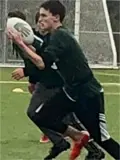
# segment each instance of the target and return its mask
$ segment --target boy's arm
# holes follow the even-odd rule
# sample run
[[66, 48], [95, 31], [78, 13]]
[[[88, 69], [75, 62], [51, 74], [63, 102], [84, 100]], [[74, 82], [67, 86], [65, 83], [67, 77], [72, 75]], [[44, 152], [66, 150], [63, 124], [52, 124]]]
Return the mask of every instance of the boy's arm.
[[8, 30], [8, 34], [7, 32], [8, 37], [9, 37], [23, 50], [28, 58], [41, 70], [45, 68], [45, 65], [43, 61], [42, 57], [36, 54], [35, 51], [34, 51], [30, 48], [28, 47], [30, 46], [28, 46], [24, 43], [20, 34], [19, 33], [12, 30]]
[[37, 53], [32, 50], [23, 42], [24, 43], [22, 43], [18, 46], [22, 47], [20, 48], [23, 49], [29, 59], [41, 70], [43, 70], [45, 67], [45, 65], [41, 56], [37, 55]]

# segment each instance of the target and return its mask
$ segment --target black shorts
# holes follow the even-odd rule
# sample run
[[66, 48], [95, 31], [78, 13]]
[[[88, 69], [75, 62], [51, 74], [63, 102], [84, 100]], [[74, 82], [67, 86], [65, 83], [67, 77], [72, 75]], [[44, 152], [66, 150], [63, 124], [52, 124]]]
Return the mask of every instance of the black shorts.
[[67, 124], [66, 126], [64, 122], [63, 124], [63, 118], [67, 115], [72, 112], [73, 108], [73, 106], [76, 104], [70, 100], [68, 98], [65, 94], [61, 88], [58, 92], [54, 95], [48, 100], [42, 103], [41, 104], [36, 110], [36, 114], [38, 114], [39, 118], [39, 125], [42, 125], [39, 127], [43, 127], [46, 128], [51, 129], [57, 132], [64, 133], [67, 128]]
[[62, 133], [66, 130], [67, 126], [62, 121], [65, 116], [71, 112], [73, 103], [67, 98], [62, 89], [58, 88], [50, 89], [45, 88], [45, 87], [38, 83], [36, 87], [35, 91], [32, 96], [27, 112], [27, 114], [32, 121], [40, 128], [46, 128], [51, 129], [58, 132]]
[[33, 115], [37, 112], [36, 111], [42, 103], [46, 103], [46, 101], [47, 101], [52, 97], [58, 92], [59, 92], [59, 88], [48, 89], [40, 83], [37, 83], [35, 87], [35, 90], [32, 95], [29, 106], [27, 112], [30, 112], [28, 113], [32, 115], [35, 116]]
[[77, 117], [80, 121], [86, 128], [89, 132], [91, 136], [92, 137], [94, 138], [96, 142], [101, 143], [101, 141], [104, 141], [110, 138], [110, 136], [107, 131], [106, 122], [104, 107], [104, 93], [102, 92], [92, 97], [86, 96], [80, 97], [78, 102], [77, 103], [75, 113]]
[[[48, 97], [47, 93], [45, 97], [42, 95], [43, 91], [41, 92], [41, 97], [38, 93], [37, 99], [37, 101], [35, 97], [34, 99], [34, 103], [32, 99], [30, 103], [29, 109], [32, 109], [32, 113], [35, 118], [35, 121], [39, 122], [38, 126], [41, 127], [47, 128], [62, 133], [64, 133], [67, 127], [68, 126], [63, 123], [63, 118], [67, 115], [72, 112], [74, 112], [78, 118], [86, 128], [94, 139], [99, 143], [110, 138], [106, 128], [106, 123], [104, 111], [104, 97], [103, 93], [97, 94], [96, 95], [92, 97], [86, 96], [79, 97], [79, 101], [75, 102], [74, 102], [70, 99], [66, 95], [62, 89], [56, 89], [49, 92], [49, 97]], [[32, 104], [35, 107], [31, 107]]]

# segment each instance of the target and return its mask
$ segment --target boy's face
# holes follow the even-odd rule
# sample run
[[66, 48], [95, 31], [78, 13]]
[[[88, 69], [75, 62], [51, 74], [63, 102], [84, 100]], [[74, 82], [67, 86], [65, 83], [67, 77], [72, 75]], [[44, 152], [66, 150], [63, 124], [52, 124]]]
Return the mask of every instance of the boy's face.
[[44, 29], [44, 28], [42, 24], [41, 25], [40, 20], [38, 20], [37, 25], [38, 31], [39, 29], [40, 34], [45, 35], [49, 32], [45, 30]]
[[42, 30], [49, 31], [53, 29], [54, 27], [54, 25], [58, 19], [58, 17], [57, 16], [53, 16], [51, 12], [50, 11], [43, 8], [40, 8], [40, 16], [39, 20], [40, 26]]

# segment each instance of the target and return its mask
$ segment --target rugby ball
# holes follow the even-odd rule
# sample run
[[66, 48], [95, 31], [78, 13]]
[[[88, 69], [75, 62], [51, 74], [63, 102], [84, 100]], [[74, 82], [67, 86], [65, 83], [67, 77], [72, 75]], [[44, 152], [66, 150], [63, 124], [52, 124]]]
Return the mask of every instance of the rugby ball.
[[8, 18], [7, 22], [7, 26], [6, 26], [8, 30], [10, 28], [14, 30], [14, 29], [19, 32], [21, 33], [24, 43], [29, 44], [29, 45], [33, 43], [34, 41], [34, 34], [32, 29], [30, 25], [25, 21], [21, 19], [16, 17], [11, 17], [13, 18]]

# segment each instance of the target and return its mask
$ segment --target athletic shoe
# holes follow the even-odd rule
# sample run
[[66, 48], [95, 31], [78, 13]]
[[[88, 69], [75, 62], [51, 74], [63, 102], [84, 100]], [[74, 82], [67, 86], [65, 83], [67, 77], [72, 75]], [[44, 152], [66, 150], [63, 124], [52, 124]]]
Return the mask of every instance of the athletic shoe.
[[74, 142], [74, 144], [70, 154], [69, 160], [75, 160], [80, 154], [82, 149], [88, 142], [90, 137], [88, 132], [86, 131], [81, 131], [83, 134], [80, 139], [79, 141]]
[[40, 143], [48, 143], [49, 142], [49, 138], [45, 135], [43, 135], [40, 140]]

